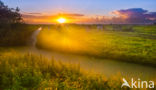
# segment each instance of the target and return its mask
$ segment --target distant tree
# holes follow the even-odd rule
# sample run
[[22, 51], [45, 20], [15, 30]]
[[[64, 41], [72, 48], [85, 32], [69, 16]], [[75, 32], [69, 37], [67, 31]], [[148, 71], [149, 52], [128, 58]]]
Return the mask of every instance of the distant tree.
[[20, 9], [17, 7], [16, 9], [12, 8], [8, 8], [8, 6], [4, 5], [4, 3], [0, 0], [0, 24], [8, 24], [17, 23], [21, 23], [22, 22], [22, 18], [20, 12], [19, 14]]
[[156, 25], [156, 22], [152, 23], [155, 25]]

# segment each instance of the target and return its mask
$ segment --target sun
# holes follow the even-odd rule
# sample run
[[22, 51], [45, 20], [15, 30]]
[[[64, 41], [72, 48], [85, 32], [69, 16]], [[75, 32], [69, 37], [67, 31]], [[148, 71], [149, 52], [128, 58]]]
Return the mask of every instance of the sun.
[[60, 23], [65, 23], [66, 21], [66, 19], [61, 17], [62, 18], [57, 19], [57, 22]]

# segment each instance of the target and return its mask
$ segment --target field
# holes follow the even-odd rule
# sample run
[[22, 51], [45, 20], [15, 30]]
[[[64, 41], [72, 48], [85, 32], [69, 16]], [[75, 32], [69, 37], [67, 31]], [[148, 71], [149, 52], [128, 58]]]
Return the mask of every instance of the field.
[[[69, 55], [69, 59], [72, 54], [78, 57], [83, 56], [88, 57], [88, 60], [92, 60], [93, 57], [97, 62], [101, 62], [100, 59], [102, 60], [104, 59], [112, 61], [131, 63], [134, 63], [139, 66], [142, 65], [143, 67], [151, 67], [152, 68], [151, 73], [153, 73], [152, 70], [155, 70], [156, 62], [156, 29], [155, 31], [156, 26], [152, 25], [73, 25], [65, 25], [34, 25], [27, 27], [28, 31], [23, 32], [19, 30], [25, 27], [22, 26], [18, 31], [14, 31], [14, 35], [8, 32], [6, 35], [0, 42], [8, 40], [8, 42], [1, 44], [0, 51], [0, 89], [5, 90], [37, 90], [35, 89], [41, 90], [46, 89], [55, 90], [88, 90], [121, 89], [122, 79], [123, 77], [120, 73], [111, 75], [111, 77], [106, 77], [105, 74], [107, 74], [109, 70], [106, 70], [103, 74], [95, 73], [97, 71], [90, 72], [83, 68], [82, 69], [82, 64], [65, 63], [55, 59], [46, 57], [47, 53], [42, 54], [36, 52], [40, 52], [40, 50], [52, 52], [59, 52], [66, 55]], [[35, 44], [32, 44], [34, 39], [38, 39], [35, 46], [29, 46]], [[36, 36], [37, 28], [41, 27], [43, 28], [39, 32]], [[26, 51], [23, 47], [26, 47], [30, 49], [30, 51]], [[54, 57], [58, 55], [49, 53]], [[112, 65], [102, 64], [100, 65], [106, 65], [110, 67]], [[155, 80], [155, 77], [148, 78]], [[35, 53], [32, 53], [35, 48]], [[125, 90], [129, 88], [124, 87]], [[149, 70], [150, 74], [150, 68], [145, 71]], [[97, 64], [96, 62], [92, 64]], [[19, 40], [23, 40], [22, 42]], [[95, 65], [91, 65], [92, 67]], [[15, 37], [15, 39], [12, 38]]]
[[42, 48], [50, 50], [56, 50], [61, 51], [67, 53], [73, 53], [91, 56], [91, 57], [95, 57], [121, 61], [137, 63], [152, 66], [156, 66], [156, 29], [155, 31], [156, 26], [146, 25], [148, 26], [136, 25], [104, 25], [103, 24], [102, 29], [98, 29], [97, 30], [96, 25], [66, 25], [62, 26], [51, 26], [43, 28], [43, 29], [39, 35], [38, 38], [37, 47]]

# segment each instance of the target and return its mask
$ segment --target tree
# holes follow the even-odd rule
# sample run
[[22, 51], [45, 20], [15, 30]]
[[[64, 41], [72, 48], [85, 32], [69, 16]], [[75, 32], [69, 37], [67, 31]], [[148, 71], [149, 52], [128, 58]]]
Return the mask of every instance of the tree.
[[4, 5], [4, 4], [1, 0], [0, 3], [0, 24], [7, 24], [20, 23], [22, 22], [22, 18], [20, 12], [19, 14], [20, 9], [17, 7], [16, 9], [12, 8], [8, 8], [8, 6]]

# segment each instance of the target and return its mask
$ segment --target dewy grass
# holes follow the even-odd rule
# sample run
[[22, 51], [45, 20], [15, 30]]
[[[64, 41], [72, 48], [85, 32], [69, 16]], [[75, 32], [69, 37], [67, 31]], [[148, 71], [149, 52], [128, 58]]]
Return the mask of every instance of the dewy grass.
[[29, 53], [25, 54], [20, 54], [15, 51], [5, 51], [7, 52], [0, 53], [0, 89], [5, 90], [34, 90], [38, 89], [41, 90], [45, 89], [56, 90], [69, 90], [73, 89], [84, 90], [100, 90], [117, 88], [120, 89], [121, 87], [121, 83], [120, 76], [116, 76], [115, 78], [108, 79], [100, 75], [94, 75], [88, 74], [81, 69], [77, 65], [65, 64], [60, 63], [62, 62], [57, 62], [54, 60], [49, 60], [41, 56], [37, 56]]

